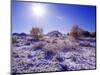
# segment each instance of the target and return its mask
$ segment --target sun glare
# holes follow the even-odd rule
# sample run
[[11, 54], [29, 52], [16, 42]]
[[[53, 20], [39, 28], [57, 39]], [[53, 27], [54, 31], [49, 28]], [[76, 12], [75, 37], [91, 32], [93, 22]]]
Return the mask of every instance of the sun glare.
[[34, 15], [39, 16], [43, 16], [45, 13], [45, 9], [43, 5], [39, 4], [34, 4], [32, 7], [32, 8]]

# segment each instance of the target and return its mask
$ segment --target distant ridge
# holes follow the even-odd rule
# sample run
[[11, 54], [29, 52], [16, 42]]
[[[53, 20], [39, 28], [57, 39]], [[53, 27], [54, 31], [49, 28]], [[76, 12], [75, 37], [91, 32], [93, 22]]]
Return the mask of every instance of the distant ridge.
[[27, 36], [27, 34], [25, 33], [12, 33], [12, 35], [19, 36]]
[[61, 37], [62, 35], [62, 33], [58, 31], [51, 31], [53, 32], [49, 32], [47, 35], [47, 36], [54, 37]]

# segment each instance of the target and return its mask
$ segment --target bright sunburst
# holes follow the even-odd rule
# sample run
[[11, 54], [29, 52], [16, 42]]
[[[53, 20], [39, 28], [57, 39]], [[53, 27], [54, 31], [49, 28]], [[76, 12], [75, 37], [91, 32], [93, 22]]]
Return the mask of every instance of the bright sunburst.
[[44, 15], [45, 13], [45, 9], [43, 5], [39, 4], [34, 4], [32, 7], [32, 8], [34, 15], [39, 16], [39, 17]]

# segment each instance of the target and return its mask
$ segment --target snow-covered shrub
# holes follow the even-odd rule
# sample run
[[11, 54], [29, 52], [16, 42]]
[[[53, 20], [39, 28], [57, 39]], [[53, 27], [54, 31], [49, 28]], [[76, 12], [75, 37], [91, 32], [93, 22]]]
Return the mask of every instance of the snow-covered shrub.
[[27, 42], [26, 44], [25, 42], [25, 45], [29, 45], [31, 44]]
[[58, 53], [56, 52], [58, 48], [57, 47], [57, 46], [51, 43], [47, 43], [43, 46], [43, 50], [46, 51], [52, 51], [54, 53]]
[[60, 57], [56, 57], [56, 60], [60, 62], [63, 62], [64, 60], [64, 58], [59, 56]]
[[17, 53], [13, 53], [12, 56], [15, 58], [19, 58], [19, 55]]
[[35, 50], [42, 50], [42, 46], [38, 46], [33, 49]]
[[69, 51], [70, 48], [64, 47], [63, 50], [63, 52], [65, 52]]
[[28, 54], [27, 58], [30, 59], [34, 57], [30, 54]]
[[95, 47], [90, 44], [91, 43], [86, 42], [84, 43], [79, 43], [80, 46], [87, 47]]
[[28, 63], [27, 65], [28, 69], [29, 67], [33, 67], [34, 65], [32, 63]]
[[33, 48], [34, 51], [39, 50], [43, 50], [44, 45], [47, 43], [43, 42], [36, 42], [38, 43], [34, 43]]
[[58, 39], [54, 39], [53, 38], [52, 43], [57, 43]]
[[38, 39], [30, 38], [32, 39], [29, 39], [26, 41], [32, 44], [39, 41], [39, 39]]
[[77, 60], [77, 59], [74, 55], [72, 58], [73, 63], [74, 62], [78, 61]]
[[51, 60], [53, 58], [54, 54], [52, 51], [46, 51], [45, 54], [45, 56], [44, 56], [46, 60]]
[[18, 43], [17, 38], [12, 38], [12, 44], [17, 43]]
[[59, 64], [61, 68], [60, 71], [68, 71], [69, 70], [68, 66], [63, 64]]

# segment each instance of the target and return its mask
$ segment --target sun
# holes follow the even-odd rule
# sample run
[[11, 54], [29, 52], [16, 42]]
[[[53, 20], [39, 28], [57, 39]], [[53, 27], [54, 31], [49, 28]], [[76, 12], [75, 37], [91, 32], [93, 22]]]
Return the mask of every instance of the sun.
[[34, 4], [32, 7], [32, 8], [34, 15], [38, 16], [39, 17], [43, 16], [45, 13], [45, 9], [43, 5], [39, 4]]

